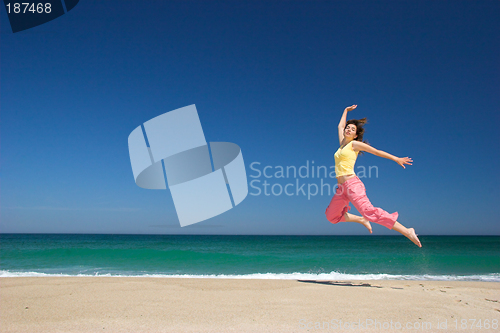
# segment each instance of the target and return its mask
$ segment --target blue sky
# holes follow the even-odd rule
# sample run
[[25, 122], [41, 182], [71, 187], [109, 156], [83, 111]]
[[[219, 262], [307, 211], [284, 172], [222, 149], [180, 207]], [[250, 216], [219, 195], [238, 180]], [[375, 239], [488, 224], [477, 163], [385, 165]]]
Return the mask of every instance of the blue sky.
[[[497, 210], [500, 194], [498, 125], [500, 106], [500, 1], [94, 1], [82, 0], [72, 11], [50, 22], [13, 35], [4, 9], [0, 10], [1, 79], [0, 84], [0, 232], [67, 233], [212, 234], [306, 234], [313, 235], [366, 234], [364, 227], [354, 223], [330, 224], [323, 215], [332, 195], [256, 195], [255, 187], [241, 204], [220, 216], [181, 229], [169, 191], [140, 189], [134, 182], [126, 140], [132, 130], [149, 119], [178, 108], [196, 104], [207, 141], [232, 141], [241, 147], [249, 181], [263, 189], [264, 177], [250, 167], [280, 166], [333, 165], [333, 153], [338, 149], [337, 124], [346, 105], [358, 104], [348, 118], [368, 118], [365, 139], [376, 148], [401, 157], [410, 156], [415, 162], [404, 170], [394, 162], [367, 154], [358, 158], [357, 167], [376, 167], [379, 175], [363, 178], [371, 203], [390, 212], [399, 211], [399, 221], [422, 235], [500, 235], [500, 223]], [[320, 184], [320, 178], [272, 178], [266, 180], [271, 184]], [[374, 224], [374, 235], [392, 235], [398, 233]], [[334, 186], [336, 180], [328, 177], [322, 181]]]

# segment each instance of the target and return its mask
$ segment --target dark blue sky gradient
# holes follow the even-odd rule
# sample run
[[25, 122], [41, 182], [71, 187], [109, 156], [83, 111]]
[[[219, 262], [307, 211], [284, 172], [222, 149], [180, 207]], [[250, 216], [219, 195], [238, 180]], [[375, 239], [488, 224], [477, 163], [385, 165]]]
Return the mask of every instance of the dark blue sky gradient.
[[[250, 181], [258, 179], [262, 190], [265, 177], [256, 178], [249, 164], [260, 161], [260, 170], [267, 166], [333, 165], [333, 153], [338, 149], [337, 124], [346, 105], [359, 104], [348, 118], [368, 117], [365, 138], [374, 147], [401, 157], [410, 156], [415, 162], [404, 170], [394, 162], [367, 154], [358, 158], [357, 166], [377, 166], [379, 175], [363, 179], [372, 203], [390, 212], [398, 211], [402, 225], [414, 227], [419, 235], [434, 234], [500, 235], [498, 208], [500, 193], [498, 128], [500, 117], [500, 1], [81, 1], [71, 12], [38, 27], [12, 34], [5, 10], [1, 10], [0, 152], [1, 188], [0, 232], [251, 234], [366, 234], [364, 227], [354, 223], [330, 224], [323, 215], [332, 195], [302, 196], [249, 195], [239, 206], [221, 215], [189, 227], [180, 228], [169, 191], [145, 190], [135, 185], [128, 155], [127, 137], [134, 128], [153, 117], [187, 105], [196, 104], [207, 141], [229, 141], [240, 145]], [[268, 183], [285, 185], [298, 180], [269, 178]], [[374, 234], [398, 234], [374, 224]], [[299, 179], [299, 183], [321, 183], [319, 179]], [[322, 180], [333, 186], [337, 180], [329, 178]]]

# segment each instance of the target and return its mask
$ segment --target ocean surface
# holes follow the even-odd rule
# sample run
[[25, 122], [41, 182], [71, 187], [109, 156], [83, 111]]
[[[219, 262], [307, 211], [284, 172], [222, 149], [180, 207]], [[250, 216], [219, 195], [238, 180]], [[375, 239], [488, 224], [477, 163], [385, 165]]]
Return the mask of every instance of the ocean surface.
[[452, 280], [500, 282], [500, 236], [420, 236], [424, 248], [419, 248], [402, 236], [225, 236], [203, 235], [133, 235], [59, 234], [0, 234], [0, 277], [17, 276], [122, 276], [224, 278], [350, 280], [383, 279], [434, 280]]

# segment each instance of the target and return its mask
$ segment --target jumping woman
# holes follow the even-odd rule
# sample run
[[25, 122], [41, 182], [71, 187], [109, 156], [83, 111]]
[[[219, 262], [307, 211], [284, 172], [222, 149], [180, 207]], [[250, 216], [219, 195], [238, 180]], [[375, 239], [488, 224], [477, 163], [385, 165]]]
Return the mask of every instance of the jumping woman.
[[[338, 126], [338, 131], [340, 147], [335, 154], [335, 169], [338, 186], [335, 194], [325, 212], [327, 218], [330, 222], [335, 224], [339, 222], [355, 222], [363, 225], [372, 233], [370, 222], [377, 223], [400, 233], [405, 236], [415, 244], [421, 248], [422, 246], [413, 228], [406, 228], [397, 221], [398, 216], [397, 212], [390, 214], [382, 209], [373, 206], [367, 197], [365, 187], [359, 178], [354, 174], [354, 166], [359, 152], [361, 151], [370, 153], [374, 155], [392, 160], [405, 168], [405, 164], [412, 165], [412, 159], [408, 157], [396, 157], [384, 151], [378, 150], [362, 141], [364, 132], [363, 126], [366, 122], [366, 118], [358, 120], [353, 119], [346, 122], [347, 113], [355, 109], [358, 105], [353, 105], [345, 109]], [[350, 209], [349, 202], [352, 202], [356, 209], [363, 215], [359, 216], [348, 213]]]

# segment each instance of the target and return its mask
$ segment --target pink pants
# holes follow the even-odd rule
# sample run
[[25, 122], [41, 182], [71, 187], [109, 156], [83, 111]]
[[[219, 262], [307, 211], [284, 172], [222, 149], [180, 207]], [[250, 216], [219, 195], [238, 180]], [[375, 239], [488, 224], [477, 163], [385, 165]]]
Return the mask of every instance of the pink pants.
[[325, 212], [327, 219], [332, 223], [345, 222], [345, 213], [350, 210], [349, 202], [352, 202], [355, 207], [361, 214], [366, 219], [371, 222], [380, 224], [390, 229], [392, 229], [398, 217], [398, 212], [390, 214], [382, 209], [373, 206], [367, 197], [365, 187], [361, 180], [356, 176], [339, 185], [334, 196], [331, 201]]

